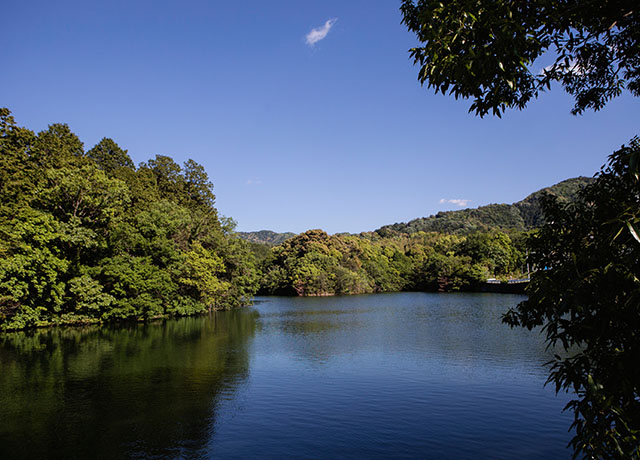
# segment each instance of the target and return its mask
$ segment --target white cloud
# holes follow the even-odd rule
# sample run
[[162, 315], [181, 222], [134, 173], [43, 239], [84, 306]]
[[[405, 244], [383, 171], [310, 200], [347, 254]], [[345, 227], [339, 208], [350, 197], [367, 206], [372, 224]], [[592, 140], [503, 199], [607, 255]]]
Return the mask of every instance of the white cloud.
[[262, 181], [258, 179], [249, 179], [246, 181], [246, 185], [258, 185], [262, 184]]
[[466, 199], [444, 199], [444, 198], [439, 201], [440, 204], [444, 204], [446, 203], [450, 204], [454, 204], [460, 207], [465, 207], [472, 200]]
[[315, 28], [310, 31], [306, 36], [306, 43], [310, 46], [314, 46], [318, 42], [324, 39], [327, 35], [337, 20], [337, 18], [333, 18], [326, 21], [322, 27]]

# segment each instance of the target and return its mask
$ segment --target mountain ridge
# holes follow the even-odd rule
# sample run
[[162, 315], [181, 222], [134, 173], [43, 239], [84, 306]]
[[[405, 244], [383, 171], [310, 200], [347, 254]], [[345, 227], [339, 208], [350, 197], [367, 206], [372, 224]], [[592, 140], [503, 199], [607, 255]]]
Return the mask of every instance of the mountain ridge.
[[497, 230], [504, 231], [526, 231], [540, 227], [544, 222], [540, 200], [543, 195], [550, 194], [561, 200], [569, 201], [573, 200], [579, 190], [595, 179], [583, 176], [567, 179], [549, 187], [544, 188], [532, 193], [520, 201], [510, 204], [491, 204], [474, 208], [451, 211], [442, 211], [430, 216], [417, 218], [405, 223], [397, 223], [383, 226], [373, 231], [382, 236], [395, 232], [411, 234], [420, 231], [434, 231], [455, 234], [467, 234], [476, 232]]
[[[540, 227], [544, 222], [540, 201], [541, 197], [547, 193], [554, 195], [561, 200], [572, 201], [580, 189], [595, 179], [591, 177], [579, 176], [574, 178], [567, 179], [548, 187], [543, 188], [512, 204], [490, 204], [473, 208], [449, 211], [442, 211], [427, 217], [421, 217], [404, 222], [385, 225], [375, 230], [360, 233], [376, 233], [381, 236], [390, 236], [397, 232], [410, 234], [421, 231], [430, 232], [434, 231], [455, 234], [468, 234], [480, 231], [484, 232], [496, 230], [503, 231], [525, 231]], [[298, 234], [291, 232], [280, 233], [268, 230], [262, 230], [253, 232], [236, 232], [239, 237], [251, 242], [272, 246], [276, 246]]]
[[278, 245], [290, 238], [295, 237], [297, 233], [289, 232], [280, 233], [269, 230], [259, 230], [261, 231], [245, 232], [235, 232], [239, 237], [245, 240], [255, 243], [259, 243], [274, 246]]

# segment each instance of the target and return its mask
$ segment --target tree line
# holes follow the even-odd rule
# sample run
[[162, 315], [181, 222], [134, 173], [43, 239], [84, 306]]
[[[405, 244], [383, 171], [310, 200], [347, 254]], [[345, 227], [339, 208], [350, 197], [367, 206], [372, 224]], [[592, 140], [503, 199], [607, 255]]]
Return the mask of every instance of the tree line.
[[393, 231], [331, 236], [320, 230], [312, 230], [270, 247], [243, 240], [235, 233], [233, 220], [217, 215], [213, 187], [203, 167], [191, 159], [179, 166], [170, 156], [161, 155], [135, 166], [127, 152], [107, 137], [88, 150], [66, 124], [53, 124], [39, 134], [16, 124], [8, 109], [0, 109], [0, 326], [6, 330], [61, 324], [80, 324], [118, 320], [145, 320], [190, 315], [249, 303], [255, 293], [286, 295], [332, 295], [413, 290], [471, 290], [491, 276], [506, 276], [520, 273], [524, 264], [524, 240], [521, 232], [486, 231], [463, 235], [429, 232], [406, 233]]
[[411, 234], [388, 231], [382, 236], [375, 232], [352, 235], [329, 235], [321, 230], [310, 230], [286, 241], [262, 254], [260, 265], [262, 274], [260, 292], [266, 294], [289, 295], [335, 295], [406, 291], [451, 291], [476, 289], [490, 277], [520, 276], [525, 266], [524, 233], [479, 232], [464, 236], [434, 232], [418, 232]]
[[211, 183], [203, 167], [190, 159], [180, 166], [171, 157], [159, 155], [135, 167], [129, 155], [112, 140], [105, 138], [88, 151], [66, 124], [54, 124], [40, 134], [16, 125], [9, 109], [0, 109], [0, 324], [4, 330], [55, 324], [88, 323], [124, 319], [140, 320], [200, 313], [215, 308], [226, 308], [248, 302], [256, 290], [259, 278], [253, 255], [246, 244], [233, 234], [233, 222], [218, 215]]

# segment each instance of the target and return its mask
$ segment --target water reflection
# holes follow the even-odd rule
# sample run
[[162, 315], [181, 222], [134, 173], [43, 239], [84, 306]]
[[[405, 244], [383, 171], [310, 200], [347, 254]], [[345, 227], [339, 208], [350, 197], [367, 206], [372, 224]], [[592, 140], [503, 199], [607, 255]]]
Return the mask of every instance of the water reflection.
[[543, 388], [547, 370], [541, 365], [551, 358], [539, 333], [523, 330], [512, 330], [502, 324], [499, 316], [524, 297], [504, 295], [402, 293], [328, 298], [265, 298], [257, 306], [261, 328], [251, 345], [251, 376], [248, 389], [243, 394], [243, 406], [234, 417], [221, 416], [210, 444], [213, 458], [261, 459], [334, 458], [471, 460], [488, 457], [493, 460], [528, 459], [567, 459], [572, 457], [566, 448], [570, 418], [560, 412], [567, 399], [555, 396], [552, 388]]
[[512, 367], [520, 362], [527, 370], [543, 375], [546, 371], [542, 365], [551, 359], [552, 352], [548, 351], [538, 333], [519, 329], [511, 329], [500, 322], [500, 316], [524, 297], [518, 295], [402, 293], [326, 298], [304, 298], [266, 297], [259, 306], [261, 322], [273, 341], [272, 346], [287, 349], [316, 364], [326, 363], [330, 359], [354, 352], [385, 353], [396, 358], [400, 355], [421, 360], [439, 360], [443, 362], [463, 364], [478, 361], [484, 366], [492, 363]]
[[567, 400], [555, 396], [552, 388], [543, 388], [547, 371], [541, 366], [551, 356], [539, 334], [502, 326], [499, 316], [522, 297], [496, 295], [402, 293], [398, 294], [326, 298], [267, 298], [250, 309], [219, 313], [209, 317], [174, 320], [165, 323], [109, 328], [62, 329], [0, 336], [0, 458], [113, 458], [326, 459], [416, 459], [459, 460], [568, 459], [569, 418], [560, 412]]
[[206, 445], [213, 433], [218, 402], [229, 396], [247, 377], [249, 370], [248, 345], [256, 330], [256, 314], [245, 311], [217, 313], [208, 318], [186, 318], [164, 323], [110, 328], [55, 329], [33, 333], [13, 333], [0, 337], [0, 458], [206, 458]]

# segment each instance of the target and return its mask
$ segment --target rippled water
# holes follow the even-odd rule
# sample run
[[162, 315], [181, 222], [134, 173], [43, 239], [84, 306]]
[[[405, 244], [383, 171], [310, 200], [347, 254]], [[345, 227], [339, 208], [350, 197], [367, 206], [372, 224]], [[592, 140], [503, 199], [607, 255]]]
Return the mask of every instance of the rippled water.
[[512, 330], [500, 323], [500, 314], [523, 298], [514, 295], [401, 293], [328, 298], [261, 298], [254, 307], [200, 318], [187, 318], [155, 324], [107, 328], [63, 329], [0, 336], [0, 458], [221, 458], [486, 459], [570, 459], [567, 443], [571, 416], [560, 411], [569, 398], [543, 386], [547, 373], [542, 364], [551, 359], [538, 332]]

